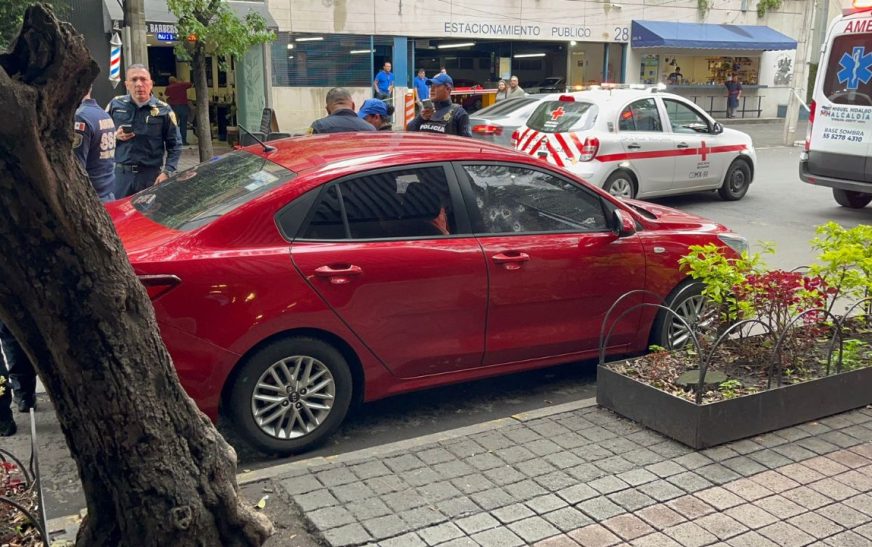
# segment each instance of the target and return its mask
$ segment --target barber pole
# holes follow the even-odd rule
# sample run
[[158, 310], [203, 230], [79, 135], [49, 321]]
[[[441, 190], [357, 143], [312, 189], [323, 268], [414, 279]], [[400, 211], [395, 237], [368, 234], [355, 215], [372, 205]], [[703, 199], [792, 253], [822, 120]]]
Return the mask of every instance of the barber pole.
[[415, 95], [413, 91], [407, 91], [405, 95], [404, 108], [404, 119], [403, 128], [405, 128], [407, 124], [415, 118]]
[[113, 82], [113, 87], [116, 87], [120, 81], [121, 55], [121, 49], [122, 43], [118, 33], [116, 31], [110, 41], [110, 57], [109, 74], [108, 78], [110, 82]]

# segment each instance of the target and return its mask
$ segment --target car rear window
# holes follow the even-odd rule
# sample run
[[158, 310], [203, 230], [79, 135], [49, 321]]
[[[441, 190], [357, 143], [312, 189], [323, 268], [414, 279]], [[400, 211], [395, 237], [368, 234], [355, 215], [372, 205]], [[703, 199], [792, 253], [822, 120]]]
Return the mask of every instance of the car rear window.
[[839, 36], [834, 39], [827, 64], [823, 85], [823, 92], [830, 101], [836, 104], [867, 106], [872, 107], [872, 63], [872, 34], [857, 33]]
[[596, 105], [586, 102], [547, 101], [540, 104], [529, 118], [526, 124], [532, 129], [543, 132], [550, 133], [587, 130], [591, 128], [595, 122], [598, 109]]
[[186, 231], [201, 227], [230, 212], [242, 205], [294, 178], [294, 172], [264, 158], [247, 152], [236, 151], [176, 174], [163, 183], [142, 191], [133, 197], [132, 204], [139, 212], [153, 221], [172, 229]]
[[526, 106], [536, 102], [539, 99], [531, 98], [516, 98], [499, 102], [486, 108], [480, 110], [475, 113], [475, 117], [489, 117], [504, 116], [509, 114]]

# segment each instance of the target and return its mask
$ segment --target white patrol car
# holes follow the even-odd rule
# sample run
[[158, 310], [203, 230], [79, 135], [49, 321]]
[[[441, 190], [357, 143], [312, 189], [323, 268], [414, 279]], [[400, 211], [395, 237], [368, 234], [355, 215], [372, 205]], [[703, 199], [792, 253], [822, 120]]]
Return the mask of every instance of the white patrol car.
[[693, 103], [679, 96], [660, 92], [655, 88], [642, 89], [621, 87], [593, 89], [561, 95], [557, 100], [543, 101], [513, 137], [514, 148], [570, 171], [616, 196], [627, 198], [644, 198], [704, 191], [717, 190], [722, 199], [730, 201], [742, 199], [754, 177], [756, 158], [751, 139], [747, 134], [723, 127]]

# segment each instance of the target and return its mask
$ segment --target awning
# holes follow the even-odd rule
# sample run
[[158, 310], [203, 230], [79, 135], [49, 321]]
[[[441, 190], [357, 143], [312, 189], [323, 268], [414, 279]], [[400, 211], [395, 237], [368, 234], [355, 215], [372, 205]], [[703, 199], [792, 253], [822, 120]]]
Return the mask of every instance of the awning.
[[[265, 19], [267, 28], [272, 29], [277, 29], [278, 25], [269, 12], [265, 2], [249, 1], [229, 1], [228, 4], [235, 15], [242, 19], [251, 11], [259, 14]], [[165, 0], [145, 0], [144, 7], [145, 19], [147, 23], [156, 23], [175, 24], [177, 20], [174, 14], [169, 11]], [[104, 7], [111, 21], [123, 21], [123, 13], [122, 8], [118, 0], [104, 0]]]
[[632, 21], [631, 44], [633, 48], [654, 48], [740, 50], [755, 50], [760, 51], [797, 49], [797, 41], [767, 26], [714, 24], [656, 21]]

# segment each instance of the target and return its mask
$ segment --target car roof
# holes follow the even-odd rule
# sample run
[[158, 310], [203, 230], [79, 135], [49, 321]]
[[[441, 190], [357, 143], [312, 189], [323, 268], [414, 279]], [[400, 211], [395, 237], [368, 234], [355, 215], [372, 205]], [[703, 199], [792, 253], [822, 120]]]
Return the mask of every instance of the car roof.
[[500, 146], [468, 138], [433, 134], [434, 133], [379, 132], [338, 133], [295, 137], [269, 142], [277, 150], [266, 153], [260, 145], [253, 145], [243, 148], [248, 152], [262, 156], [298, 174], [311, 174], [323, 171], [356, 171], [378, 167], [437, 161], [448, 161], [460, 158], [501, 157], [508, 159], [524, 159], [524, 156]]

